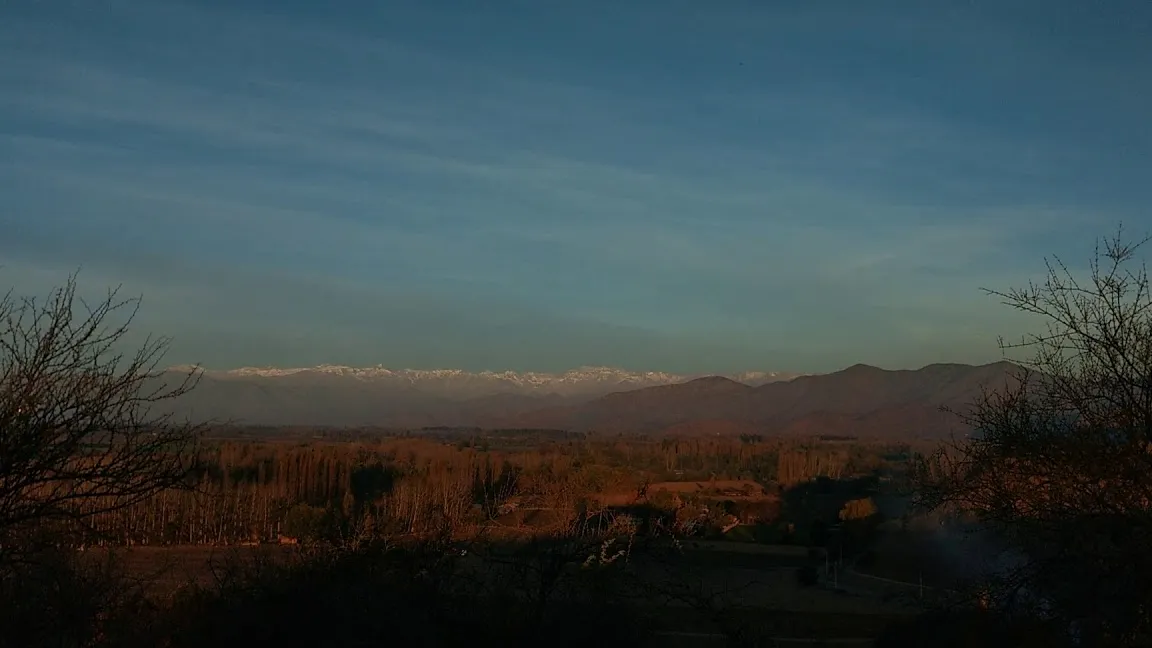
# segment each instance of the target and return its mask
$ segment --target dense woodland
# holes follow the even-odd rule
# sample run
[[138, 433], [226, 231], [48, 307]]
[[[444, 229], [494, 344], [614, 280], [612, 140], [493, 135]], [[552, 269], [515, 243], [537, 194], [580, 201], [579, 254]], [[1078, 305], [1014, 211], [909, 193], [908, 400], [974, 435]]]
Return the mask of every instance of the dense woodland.
[[409, 432], [371, 435], [309, 434], [298, 430], [279, 439], [268, 430], [218, 429], [205, 442], [186, 488], [169, 488], [149, 498], [93, 520], [101, 544], [229, 544], [263, 542], [349, 532], [349, 524], [368, 522], [393, 534], [419, 534], [447, 528], [475, 528], [498, 518], [511, 502], [527, 502], [528, 508], [589, 511], [646, 500], [670, 509], [677, 506], [667, 497], [646, 498], [645, 485], [662, 482], [719, 482], [741, 480], [759, 483], [775, 494], [818, 479], [902, 475], [913, 453], [907, 444], [877, 444], [843, 440], [782, 441], [751, 437], [683, 439], [601, 438], [534, 430]]

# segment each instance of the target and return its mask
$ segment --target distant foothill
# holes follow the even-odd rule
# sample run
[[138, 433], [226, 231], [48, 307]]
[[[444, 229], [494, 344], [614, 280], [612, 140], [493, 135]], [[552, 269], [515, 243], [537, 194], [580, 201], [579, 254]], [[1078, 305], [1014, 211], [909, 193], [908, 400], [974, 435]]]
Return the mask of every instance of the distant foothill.
[[[941, 407], [962, 407], [984, 387], [1003, 385], [1013, 365], [997, 363], [989, 365], [935, 364], [916, 370], [889, 371], [861, 364], [823, 375], [802, 375], [780, 372], [747, 372], [725, 376], [696, 376], [657, 372], [640, 372], [604, 367], [584, 367], [560, 373], [363, 368], [329, 365], [307, 368], [246, 368], [231, 370], [205, 370], [198, 388], [178, 401], [178, 413], [201, 419], [225, 420], [260, 425], [302, 425], [418, 427], [437, 426], [526, 427], [614, 433], [739, 435], [744, 434], [805, 435], [812, 433], [891, 438], [901, 436], [942, 437], [956, 431], [957, 419], [941, 412]], [[191, 367], [173, 367], [171, 372], [187, 372]]]

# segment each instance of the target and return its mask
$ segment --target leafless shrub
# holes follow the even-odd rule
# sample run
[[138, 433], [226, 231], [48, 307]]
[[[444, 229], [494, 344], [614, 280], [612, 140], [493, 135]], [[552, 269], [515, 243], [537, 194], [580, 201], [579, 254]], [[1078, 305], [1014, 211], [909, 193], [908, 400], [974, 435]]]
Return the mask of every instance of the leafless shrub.
[[126, 350], [128, 328], [139, 307], [139, 299], [120, 299], [115, 289], [99, 302], [91, 305], [78, 296], [75, 274], [44, 300], [16, 297], [10, 292], [0, 299], [0, 564], [24, 555], [47, 542], [65, 545], [79, 540], [88, 519], [131, 506], [164, 489], [181, 485], [189, 468], [200, 427], [172, 420], [156, 407], [183, 394], [194, 386], [199, 374], [190, 372], [173, 385], [165, 384], [159, 365], [169, 340], [148, 338], [135, 352]]
[[[1000, 341], [1007, 357], [1022, 368], [1009, 382], [983, 394], [965, 416], [973, 431], [969, 438], [958, 440], [925, 462], [919, 473], [919, 503], [973, 520], [1017, 556], [980, 590], [985, 603], [1092, 629], [1097, 641], [1127, 645], [1147, 639], [1152, 626], [1152, 595], [1146, 577], [1152, 573], [1152, 296], [1146, 267], [1135, 257], [1146, 240], [1126, 244], [1122, 231], [1098, 246], [1085, 281], [1057, 259], [1047, 263], [1048, 277], [1043, 283], [1005, 292], [987, 291], [1011, 307], [1046, 319], [1046, 330], [1012, 344]], [[1032, 355], [1021, 359], [1009, 354], [1024, 350]]]
[[59, 646], [64, 647], [129, 645], [141, 627], [157, 617], [158, 607], [146, 594], [153, 574], [131, 575], [124, 569], [119, 556], [113, 552], [85, 556], [68, 550], [52, 550], [38, 553], [36, 562], [22, 562], [10, 566], [4, 579], [0, 579], [0, 607], [3, 611], [3, 622], [0, 626], [0, 646]]

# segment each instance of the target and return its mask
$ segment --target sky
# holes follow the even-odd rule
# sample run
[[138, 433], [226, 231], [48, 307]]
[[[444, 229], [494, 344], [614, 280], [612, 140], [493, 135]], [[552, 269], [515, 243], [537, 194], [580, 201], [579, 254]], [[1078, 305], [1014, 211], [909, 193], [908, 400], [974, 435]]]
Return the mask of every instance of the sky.
[[39, 296], [77, 270], [86, 295], [115, 285], [144, 299], [132, 331], [172, 337], [166, 362], [213, 367], [343, 365], [553, 371], [588, 365], [685, 372], [761, 370], [824, 372], [862, 362], [890, 368], [998, 360], [997, 335], [1015, 337], [1036, 325], [983, 293], [1042, 277], [1045, 256], [1057, 254], [1074, 265], [1090, 259], [1094, 240], [1124, 227], [1139, 235], [1152, 229], [1152, 4], [1143, 1], [793, 2], [738, 0], [303, 2], [128, 0], [8, 0], [0, 4], [0, 286]]

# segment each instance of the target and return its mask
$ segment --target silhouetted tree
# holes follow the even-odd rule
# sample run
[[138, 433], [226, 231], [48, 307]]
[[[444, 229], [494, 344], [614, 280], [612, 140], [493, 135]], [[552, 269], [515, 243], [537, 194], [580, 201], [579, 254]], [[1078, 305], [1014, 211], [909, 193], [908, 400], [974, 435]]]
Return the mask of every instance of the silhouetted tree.
[[76, 275], [42, 301], [6, 294], [0, 301], [0, 567], [35, 549], [34, 536], [56, 545], [65, 539], [61, 534], [82, 531], [86, 520], [125, 508], [181, 483], [188, 471], [199, 427], [174, 422], [170, 415], [154, 407], [188, 392], [199, 376], [191, 371], [173, 385], [165, 384], [157, 367], [169, 341], [149, 338], [134, 352], [127, 352], [125, 335], [139, 305], [139, 299], [120, 300], [114, 290], [93, 306], [76, 295]]
[[[970, 437], [955, 442], [922, 464], [918, 480], [921, 504], [971, 518], [1018, 556], [1014, 567], [1001, 569], [986, 585], [985, 598], [993, 605], [1080, 626], [1094, 644], [1143, 645], [1152, 626], [1152, 474], [1152, 299], [1146, 267], [1135, 256], [1143, 243], [1125, 244], [1122, 231], [1100, 244], [1084, 280], [1057, 259], [1049, 261], [1046, 281], [1006, 292], [988, 291], [1013, 308], [1045, 318], [1048, 328], [1015, 344], [1000, 343], [1008, 358], [1022, 368], [998, 390], [985, 392], [965, 416], [973, 431]], [[1032, 353], [1023, 361], [1009, 355], [1020, 348]]]

